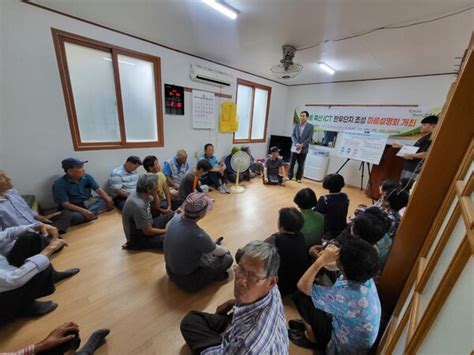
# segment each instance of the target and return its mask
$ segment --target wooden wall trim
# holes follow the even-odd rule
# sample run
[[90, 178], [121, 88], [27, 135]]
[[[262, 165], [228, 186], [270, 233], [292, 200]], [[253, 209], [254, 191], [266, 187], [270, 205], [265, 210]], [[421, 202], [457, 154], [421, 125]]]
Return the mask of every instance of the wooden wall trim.
[[440, 257], [444, 250], [447, 243], [450, 238], [455, 227], [458, 222], [461, 213], [460, 211], [459, 204], [457, 204], [453, 212], [445, 229], [442, 233], [441, 237], [437, 245], [434, 246], [434, 251], [431, 257], [427, 262], [426, 268], [420, 280], [417, 284], [416, 290], [419, 292], [423, 292], [426, 285], [433, 271], [437, 264]]
[[393, 315], [398, 316], [400, 316], [400, 313], [407, 300], [408, 296], [409, 296], [412, 289], [413, 287], [417, 288], [415, 283], [418, 271], [418, 270], [417, 266], [415, 266], [410, 274], [410, 275], [407, 281], [401, 294], [398, 302], [393, 312]]
[[[228, 94], [219, 93], [206, 90], [202, 90], [202, 91], [206, 91], [211, 92], [213, 93], [215, 97], [219, 97], [228, 99], [232, 99], [232, 95]], [[202, 89], [188, 87], [184, 87], [184, 91], [187, 92], [192, 92], [194, 90], [200, 90]]]
[[411, 313], [411, 309], [413, 304], [413, 300], [412, 300], [406, 310], [402, 317], [402, 318], [392, 338], [389, 342], [386, 349], [385, 353], [387, 354], [391, 354], [396, 346], [400, 338], [402, 333], [407, 325]]
[[379, 282], [379, 293], [385, 311], [389, 313], [393, 310], [421, 250], [427, 236], [450, 187], [455, 178], [465, 153], [470, 145], [474, 128], [474, 121], [471, 116], [474, 111], [474, 101], [471, 96], [474, 91], [474, 63], [473, 48], [470, 48], [465, 65], [458, 78], [452, 95], [448, 100], [445, 111], [441, 115], [433, 140], [431, 147], [415, 187], [405, 214], [400, 225]]
[[228, 68], [272, 82], [279, 84], [283, 86], [288, 86], [288, 84], [282, 83], [275, 80], [271, 78], [266, 77], [256, 74], [225, 64], [216, 61], [208, 58], [203, 57], [169, 46], [132, 34], [124, 31], [119, 30], [79, 17], [45, 6], [38, 4], [31, 0], [20, 0], [25, 4], [33, 6], [41, 9], [47, 11], [63, 16], [82, 22], [104, 29], [151, 44], [173, 51], [179, 53], [192, 57], [203, 60]]
[[424, 74], [417, 74], [405, 76], [399, 76], [359, 79], [334, 81], [330, 82], [322, 82], [298, 84], [289, 84], [277, 81], [274, 79], [240, 69], [217, 61], [180, 50], [176, 48], [159, 43], [136, 35], [107, 26], [82, 18], [42, 5], [38, 4], [31, 0], [20, 0], [25, 4], [32, 6], [63, 16], [82, 22], [101, 28], [123, 35], [148, 43], [164, 48], [168, 49], [172, 51], [203, 60], [228, 68], [284, 86], [288, 87], [309, 85], [332, 84], [354, 82], [386, 80], [411, 78], [453, 75], [457, 75], [457, 72], [434, 73]]
[[421, 345], [426, 336], [453, 288], [469, 259], [472, 255], [472, 252], [466, 235], [448, 267], [448, 271], [444, 275], [428, 305], [413, 336], [405, 349], [407, 354], [415, 354]]
[[313, 104], [309, 103], [310, 104], [305, 104], [306, 107], [355, 107], [417, 107], [420, 105], [414, 104]]
[[360, 82], [371, 81], [389, 80], [404, 79], [416, 78], [425, 77], [431, 77], [451, 75], [455, 76], [459, 74], [456, 72], [444, 72], [442, 73], [438, 73], [418, 74], [403, 76], [382, 77], [354, 79], [350, 80], [328, 81], [320, 82], [316, 82], [300, 84], [286, 84], [287, 86], [292, 87], [315, 85], [333, 84], [346, 83]]

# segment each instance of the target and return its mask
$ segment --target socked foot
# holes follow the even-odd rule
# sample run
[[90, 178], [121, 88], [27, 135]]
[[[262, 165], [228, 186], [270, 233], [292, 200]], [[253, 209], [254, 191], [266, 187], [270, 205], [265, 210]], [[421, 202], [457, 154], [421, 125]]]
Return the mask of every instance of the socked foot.
[[71, 268], [61, 272], [55, 271], [53, 273], [53, 282], [56, 283], [61, 281], [65, 279], [73, 276], [79, 273], [80, 269], [78, 268]]
[[47, 314], [55, 310], [58, 306], [58, 304], [51, 301], [35, 301], [25, 309], [24, 310], [23, 315], [27, 317], [39, 317]]

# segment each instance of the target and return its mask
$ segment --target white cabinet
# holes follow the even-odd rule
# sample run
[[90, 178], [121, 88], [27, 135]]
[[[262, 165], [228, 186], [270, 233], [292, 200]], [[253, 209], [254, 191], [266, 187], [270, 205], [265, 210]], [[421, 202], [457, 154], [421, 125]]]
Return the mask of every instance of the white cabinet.
[[329, 162], [329, 152], [321, 150], [310, 149], [306, 158], [304, 174], [304, 177], [318, 181], [322, 181], [326, 174]]

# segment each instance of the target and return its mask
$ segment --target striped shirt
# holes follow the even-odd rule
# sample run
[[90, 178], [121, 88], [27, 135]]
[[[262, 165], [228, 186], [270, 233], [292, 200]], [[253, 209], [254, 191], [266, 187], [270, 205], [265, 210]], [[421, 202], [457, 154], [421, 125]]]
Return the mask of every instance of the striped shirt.
[[37, 212], [32, 210], [28, 205], [20, 194], [16, 189], [12, 188], [5, 193], [4, 198], [0, 198], [0, 230], [3, 230], [7, 228], [21, 225], [36, 224], [40, 223], [34, 218], [39, 214]]
[[[26, 259], [24, 264], [18, 268], [9, 264], [5, 256], [7, 254], [0, 255], [0, 293], [12, 290], [20, 287], [24, 285], [36, 275], [47, 268], [50, 264], [49, 258], [41, 254], [34, 255]], [[26, 226], [22, 226], [12, 227], [0, 232], [0, 248], [2, 248], [6, 245], [9, 245], [24, 233], [30, 230], [33, 225], [28, 225]]]
[[9, 352], [3, 353], [5, 352], [0, 353], [0, 355], [34, 355], [35, 353], [35, 345], [33, 344], [21, 349], [16, 352]]
[[222, 343], [204, 350], [201, 354], [211, 355], [218, 354], [257, 354], [261, 355], [266, 354], [288, 354], [289, 348], [288, 336], [285, 316], [280, 293], [277, 286], [274, 286], [270, 292], [262, 299], [254, 303], [247, 305], [234, 307], [234, 314], [231, 326], [224, 335]]

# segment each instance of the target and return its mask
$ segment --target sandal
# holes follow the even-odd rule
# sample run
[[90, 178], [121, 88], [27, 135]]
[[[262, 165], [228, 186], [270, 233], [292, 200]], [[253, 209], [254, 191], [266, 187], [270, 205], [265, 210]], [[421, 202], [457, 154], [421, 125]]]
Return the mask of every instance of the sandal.
[[305, 331], [306, 329], [306, 327], [303, 320], [290, 320], [288, 323], [290, 329]]
[[306, 336], [304, 331], [293, 329], [289, 329], [288, 332], [290, 341], [297, 346], [309, 349], [315, 349], [316, 347], [316, 343], [311, 342]]

